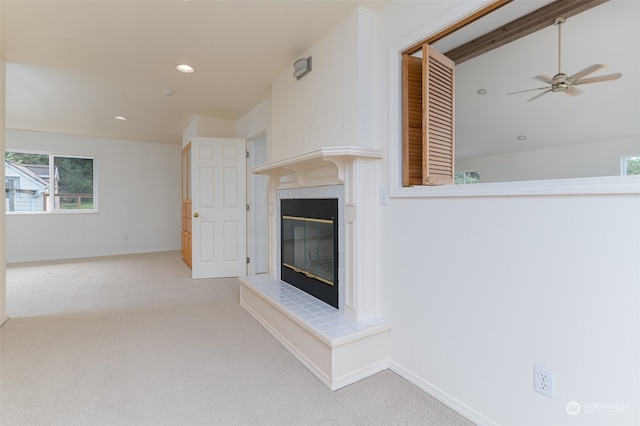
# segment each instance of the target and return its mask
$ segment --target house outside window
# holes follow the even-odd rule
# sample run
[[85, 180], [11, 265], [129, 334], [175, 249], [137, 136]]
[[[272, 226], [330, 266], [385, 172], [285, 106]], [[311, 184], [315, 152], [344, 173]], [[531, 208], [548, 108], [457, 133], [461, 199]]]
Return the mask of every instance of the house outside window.
[[15, 198], [20, 196], [20, 178], [15, 176], [5, 176], [5, 190], [7, 203], [6, 208], [7, 211], [15, 211]]
[[90, 157], [65, 156], [41, 153], [13, 152], [6, 152], [5, 167], [5, 201], [6, 211], [12, 213], [57, 212], [96, 211], [94, 175], [95, 159]]
[[11, 176], [6, 176], [5, 178], [5, 182], [6, 192], [9, 193], [11, 192], [19, 194], [20, 186], [20, 179], [19, 177]]

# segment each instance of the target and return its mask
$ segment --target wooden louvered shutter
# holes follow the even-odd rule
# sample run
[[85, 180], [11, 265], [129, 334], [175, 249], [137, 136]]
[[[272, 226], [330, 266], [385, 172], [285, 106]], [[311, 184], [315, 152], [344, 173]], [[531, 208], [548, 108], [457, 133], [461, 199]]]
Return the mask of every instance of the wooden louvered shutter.
[[422, 154], [423, 150], [422, 131], [422, 58], [412, 56], [404, 53], [402, 62], [403, 64], [403, 186], [422, 185]]
[[412, 56], [408, 54], [403, 54], [403, 186], [453, 184], [454, 168], [454, 62], [426, 44], [422, 48], [422, 58]]

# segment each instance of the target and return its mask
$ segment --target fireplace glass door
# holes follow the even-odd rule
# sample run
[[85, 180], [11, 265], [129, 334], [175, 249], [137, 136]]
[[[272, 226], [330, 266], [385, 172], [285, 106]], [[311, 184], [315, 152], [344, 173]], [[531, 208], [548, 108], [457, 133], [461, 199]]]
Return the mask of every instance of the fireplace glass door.
[[332, 286], [334, 285], [334, 264], [333, 251], [334, 245], [333, 220], [308, 218], [293, 216], [282, 216], [282, 223], [283, 229], [282, 234], [283, 254], [282, 265], [293, 270]]
[[283, 280], [337, 308], [338, 295], [337, 268], [338, 248], [337, 233], [337, 200], [331, 199], [286, 199], [281, 202], [281, 275]]

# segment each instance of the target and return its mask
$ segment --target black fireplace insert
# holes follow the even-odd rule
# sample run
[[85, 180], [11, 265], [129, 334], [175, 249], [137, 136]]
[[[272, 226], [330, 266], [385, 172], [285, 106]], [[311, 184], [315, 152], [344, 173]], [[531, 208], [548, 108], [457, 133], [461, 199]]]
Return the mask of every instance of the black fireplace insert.
[[338, 199], [281, 199], [281, 279], [334, 307], [338, 309]]

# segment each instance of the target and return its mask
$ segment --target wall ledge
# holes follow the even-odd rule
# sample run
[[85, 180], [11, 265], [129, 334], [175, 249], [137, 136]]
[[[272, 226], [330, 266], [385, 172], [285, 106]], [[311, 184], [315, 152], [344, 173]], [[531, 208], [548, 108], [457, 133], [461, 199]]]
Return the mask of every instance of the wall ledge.
[[422, 198], [445, 197], [490, 197], [535, 196], [586, 195], [619, 195], [623, 194], [634, 195], [640, 194], [640, 176], [610, 176], [608, 177], [576, 178], [570, 179], [556, 179], [529, 181], [489, 183], [462, 185], [432, 186], [418, 186], [393, 189], [389, 195], [393, 198]]

